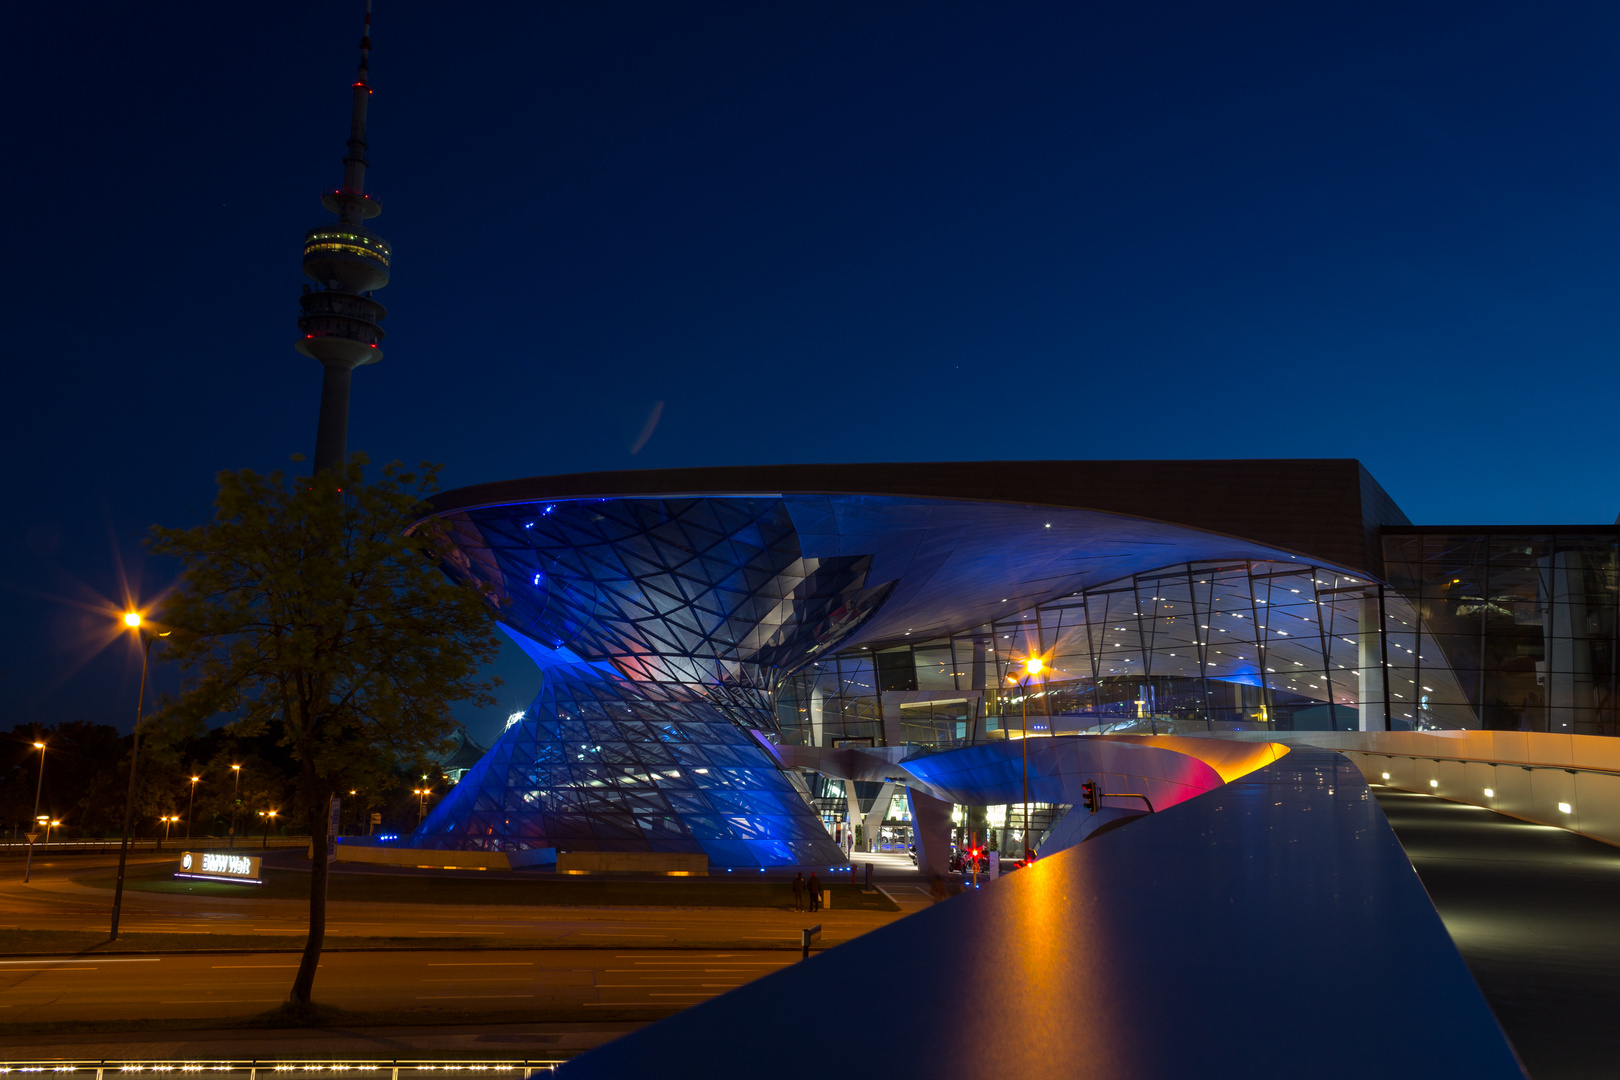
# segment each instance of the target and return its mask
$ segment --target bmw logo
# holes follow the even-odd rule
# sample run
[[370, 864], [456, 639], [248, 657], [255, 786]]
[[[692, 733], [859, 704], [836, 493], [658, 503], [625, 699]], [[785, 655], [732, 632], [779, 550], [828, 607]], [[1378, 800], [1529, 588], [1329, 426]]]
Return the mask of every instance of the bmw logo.
[[188, 852], [183, 854], [182, 861], [182, 870], [191, 870], [193, 863], [193, 856]]

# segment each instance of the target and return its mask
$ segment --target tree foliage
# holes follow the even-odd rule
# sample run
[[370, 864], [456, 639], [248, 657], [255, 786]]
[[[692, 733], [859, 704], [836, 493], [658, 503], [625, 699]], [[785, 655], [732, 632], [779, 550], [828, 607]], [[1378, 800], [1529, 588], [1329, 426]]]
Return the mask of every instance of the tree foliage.
[[289, 1004], [307, 1009], [325, 927], [327, 799], [354, 789], [385, 791], [399, 769], [437, 760], [451, 749], [452, 702], [494, 703], [478, 670], [496, 655], [493, 599], [445, 577], [437, 568], [445, 540], [437, 519], [425, 516], [424, 498], [435, 489], [436, 467], [425, 465], [415, 472], [395, 462], [368, 483], [363, 456], [355, 455], [348, 466], [309, 478], [241, 471], [221, 473], [213, 519], [189, 529], [154, 528], [152, 548], [183, 563], [180, 585], [164, 602], [157, 619], [172, 631], [166, 655], [188, 672], [185, 690], [163, 710], [159, 724], [170, 731], [199, 728], [212, 718], [227, 717], [240, 736], [274, 735], [297, 765], [296, 806], [314, 840], [310, 936]]

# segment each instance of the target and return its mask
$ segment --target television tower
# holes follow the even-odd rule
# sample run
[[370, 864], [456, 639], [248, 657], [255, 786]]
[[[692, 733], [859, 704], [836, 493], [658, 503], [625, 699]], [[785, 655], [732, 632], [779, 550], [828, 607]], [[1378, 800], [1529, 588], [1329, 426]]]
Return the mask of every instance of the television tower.
[[322, 193], [321, 205], [338, 216], [338, 223], [314, 227], [305, 234], [302, 262], [303, 271], [316, 285], [305, 284], [297, 324], [302, 336], [295, 347], [325, 367], [313, 467], [316, 473], [345, 464], [350, 387], [353, 369], [382, 359], [378, 344], [385, 334], [378, 324], [387, 311], [371, 294], [388, 284], [391, 249], [385, 239], [365, 228], [362, 222], [381, 213], [380, 203], [365, 190], [366, 119], [368, 102], [371, 0], [367, 1], [357, 78], [352, 87], [352, 111], [342, 187]]

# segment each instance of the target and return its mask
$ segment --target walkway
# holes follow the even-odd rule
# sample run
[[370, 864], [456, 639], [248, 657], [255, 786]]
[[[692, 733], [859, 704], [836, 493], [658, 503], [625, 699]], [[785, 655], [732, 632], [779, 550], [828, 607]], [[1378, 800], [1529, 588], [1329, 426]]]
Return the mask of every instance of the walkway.
[[[1376, 787], [1374, 792], [1462, 955], [1534, 1080], [1614, 1076], [1620, 1052], [1620, 849], [1554, 827], [1529, 824], [1482, 808]], [[1425, 1002], [1413, 1000], [1389, 1005], [1423, 1011]], [[1390, 986], [1399, 994], [1399, 979]]]

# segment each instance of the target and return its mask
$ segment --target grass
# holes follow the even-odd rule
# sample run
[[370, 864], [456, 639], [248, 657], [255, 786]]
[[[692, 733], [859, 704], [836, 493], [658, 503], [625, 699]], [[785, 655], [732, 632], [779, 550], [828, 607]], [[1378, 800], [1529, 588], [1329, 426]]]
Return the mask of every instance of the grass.
[[[328, 897], [334, 901], [383, 902], [458, 905], [739, 907], [791, 909], [793, 893], [788, 882], [687, 878], [651, 880], [619, 880], [595, 877], [488, 878], [471, 871], [467, 877], [441, 877], [407, 874], [337, 872], [329, 878]], [[303, 899], [309, 895], [308, 873], [265, 867], [262, 886], [207, 882], [174, 878], [173, 863], [135, 867], [126, 872], [125, 889], [149, 892], [258, 899]], [[899, 907], [881, 893], [866, 894], [856, 885], [841, 883], [825, 886], [833, 892], [833, 910], [899, 911]], [[101, 870], [73, 877], [75, 884], [111, 890], [115, 883], [115, 871]]]

